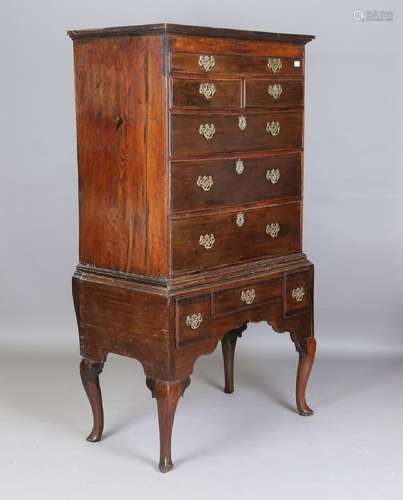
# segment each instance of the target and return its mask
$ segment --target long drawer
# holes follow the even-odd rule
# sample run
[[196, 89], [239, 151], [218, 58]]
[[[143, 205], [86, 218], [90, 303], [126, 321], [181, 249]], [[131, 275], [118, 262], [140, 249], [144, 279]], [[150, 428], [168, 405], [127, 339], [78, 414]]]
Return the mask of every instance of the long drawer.
[[267, 157], [175, 162], [171, 163], [172, 193], [172, 202], [174, 212], [190, 210], [197, 210], [232, 205], [237, 205], [281, 198], [301, 196], [301, 163], [300, 152], [295, 154]]
[[218, 74], [223, 73], [245, 75], [245, 74], [274, 75], [282, 75], [303, 76], [303, 62], [301, 58], [280, 57], [276, 55], [259, 56], [243, 54], [204, 54], [180, 52], [174, 52], [171, 56], [171, 71], [175, 72], [179, 72], [209, 74]]
[[291, 148], [302, 147], [302, 112], [272, 112], [256, 113], [248, 112], [243, 114], [216, 113], [200, 114], [171, 114], [171, 146], [172, 156], [176, 158], [216, 153], [270, 150], [280, 148]]
[[259, 258], [291, 254], [301, 251], [301, 228], [300, 224], [301, 208], [299, 202], [294, 202], [260, 208], [245, 209], [240, 212], [232, 211], [207, 216], [189, 217], [173, 221], [172, 230], [172, 263], [174, 272], [196, 271]]

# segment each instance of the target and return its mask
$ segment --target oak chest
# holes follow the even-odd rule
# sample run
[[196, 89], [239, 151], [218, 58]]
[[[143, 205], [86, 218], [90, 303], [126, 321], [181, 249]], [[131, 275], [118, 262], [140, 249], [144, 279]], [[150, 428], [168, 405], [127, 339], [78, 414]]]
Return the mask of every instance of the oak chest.
[[313, 330], [313, 266], [302, 252], [302, 213], [305, 44], [314, 38], [307, 36], [161, 24], [68, 32], [74, 42], [78, 162], [79, 170], [80, 260], [73, 278], [73, 292], [80, 338], [82, 380], [92, 407], [94, 424], [89, 441], [100, 441], [103, 429], [103, 415], [99, 376], [108, 352], [133, 357], [143, 364], [147, 384], [157, 401], [161, 444], [160, 470], [171, 470], [171, 434], [176, 404], [190, 381], [194, 363], [200, 355], [211, 352], [221, 340], [224, 360], [225, 392], [233, 392], [233, 364], [236, 341], [250, 322], [265, 321], [279, 332], [289, 332], [299, 353], [297, 381], [297, 407], [302, 416], [312, 413], [305, 400], [305, 389], [316, 351]]

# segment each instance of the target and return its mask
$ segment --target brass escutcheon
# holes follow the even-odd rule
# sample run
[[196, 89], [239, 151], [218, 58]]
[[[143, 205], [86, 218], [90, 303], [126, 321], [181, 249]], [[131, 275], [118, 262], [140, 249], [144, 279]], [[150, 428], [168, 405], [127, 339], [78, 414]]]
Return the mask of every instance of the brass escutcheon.
[[211, 71], [214, 68], [215, 64], [215, 60], [214, 56], [210, 55], [200, 55], [199, 58], [199, 62], [198, 60], [199, 66], [200, 66], [207, 72]]
[[200, 235], [199, 242], [199, 244], [205, 248], [206, 249], [211, 249], [213, 246], [215, 242], [215, 238], [213, 233], [210, 234]]
[[303, 298], [304, 298], [305, 292], [304, 287], [298, 287], [292, 290], [292, 298], [298, 302], [302, 302]]
[[279, 169], [270, 169], [272, 170], [267, 170], [266, 175], [266, 179], [272, 183], [273, 184], [275, 184], [279, 181], [280, 177], [280, 173]]
[[199, 90], [199, 94], [203, 95], [204, 96], [206, 100], [208, 100], [212, 98], [216, 92], [216, 87], [214, 83], [200, 83]]
[[241, 296], [241, 301], [242, 301], [249, 305], [253, 303], [255, 299], [256, 294], [254, 289], [252, 288], [253, 289], [248, 289], [244, 291], [242, 291]]
[[270, 236], [272, 238], [276, 238], [278, 235], [280, 231], [280, 225], [276, 222], [277, 223], [272, 223], [267, 225], [266, 228], [266, 234]]
[[243, 213], [241, 212], [236, 215], [236, 224], [238, 227], [242, 227], [244, 225], [245, 221], [245, 217]]
[[201, 124], [199, 128], [199, 133], [207, 140], [208, 140], [212, 139], [215, 133], [215, 127], [213, 123], [209, 124], [207, 123], [205, 124]]
[[202, 188], [205, 191], [209, 191], [213, 185], [214, 183], [212, 176], [199, 176], [196, 182], [197, 186]]
[[188, 315], [186, 318], [186, 326], [187, 326], [194, 330], [198, 328], [201, 325], [202, 321], [202, 314], [200, 313], [193, 313], [192, 315]]
[[245, 168], [243, 160], [239, 159], [237, 161], [236, 159], [236, 164], [235, 169], [237, 174], [240, 175], [243, 173]]
[[267, 122], [266, 127], [266, 131], [272, 135], [272, 136], [276, 136], [279, 134], [280, 130], [280, 123], [277, 121], [270, 121], [272, 122]]
[[279, 72], [282, 68], [282, 60], [279, 58], [268, 58], [267, 67], [274, 73], [275, 73]]
[[282, 86], [281, 84], [269, 84], [268, 89], [268, 93], [276, 100], [279, 98], [283, 91]]
[[238, 123], [240, 130], [245, 130], [245, 129], [247, 125], [246, 117], [242, 115], [238, 117]]

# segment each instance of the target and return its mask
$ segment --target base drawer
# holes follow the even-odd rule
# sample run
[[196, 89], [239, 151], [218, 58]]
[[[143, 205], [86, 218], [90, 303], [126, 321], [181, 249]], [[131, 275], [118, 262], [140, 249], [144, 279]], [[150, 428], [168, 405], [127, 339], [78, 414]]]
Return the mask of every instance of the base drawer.
[[303, 271], [289, 273], [285, 273], [284, 280], [285, 291], [284, 292], [284, 307], [285, 315], [288, 316], [306, 311], [311, 306], [313, 293], [313, 268]]
[[270, 300], [281, 297], [282, 287], [282, 281], [280, 277], [269, 281], [259, 282], [253, 282], [243, 286], [215, 292], [213, 293], [212, 304], [212, 316], [215, 317], [235, 311], [260, 305]]
[[211, 313], [211, 301], [210, 294], [205, 294], [194, 297], [181, 299], [177, 299], [176, 304], [176, 316], [175, 320], [176, 326], [176, 342], [177, 348], [200, 340], [207, 336]]

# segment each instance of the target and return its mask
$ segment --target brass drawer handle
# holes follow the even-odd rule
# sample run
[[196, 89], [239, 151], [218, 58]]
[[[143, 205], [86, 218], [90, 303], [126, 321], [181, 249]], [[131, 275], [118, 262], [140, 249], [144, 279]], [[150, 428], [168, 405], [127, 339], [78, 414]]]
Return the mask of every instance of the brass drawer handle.
[[281, 58], [270, 58], [269, 56], [268, 60], [267, 65], [270, 70], [274, 73], [275, 73], [279, 72], [282, 68], [282, 62]]
[[187, 326], [194, 330], [198, 328], [201, 325], [203, 318], [201, 313], [194, 313], [192, 314], [187, 316], [186, 319], [186, 326]]
[[282, 86], [281, 84], [269, 84], [268, 89], [268, 93], [276, 100], [279, 98], [283, 91]]
[[280, 177], [280, 173], [279, 169], [270, 169], [272, 170], [267, 170], [266, 175], [266, 179], [272, 183], [273, 184], [275, 184], [279, 181]]
[[242, 115], [238, 117], [238, 123], [240, 130], [245, 130], [245, 129], [247, 125], [246, 117]]
[[245, 221], [245, 217], [243, 213], [241, 212], [236, 215], [236, 224], [238, 227], [242, 227], [244, 225]]
[[280, 231], [280, 225], [276, 222], [277, 223], [272, 223], [267, 225], [266, 228], [266, 234], [270, 236], [272, 238], [276, 238], [278, 235]]
[[237, 161], [236, 159], [236, 164], [235, 169], [237, 174], [239, 175], [243, 174], [245, 168], [243, 160], [239, 159]]
[[198, 60], [199, 66], [200, 66], [207, 72], [211, 71], [214, 68], [215, 64], [215, 59], [213, 55], [200, 55], [199, 58], [199, 62]]
[[305, 292], [304, 287], [298, 287], [292, 290], [292, 298], [298, 302], [302, 302], [303, 298], [304, 300]]
[[215, 95], [216, 91], [216, 87], [214, 83], [200, 83], [199, 90], [199, 94], [204, 96], [206, 100], [210, 99]]
[[199, 244], [205, 248], [207, 250], [212, 248], [215, 242], [215, 238], [213, 233], [210, 234], [200, 235], [199, 242]]
[[201, 124], [199, 128], [199, 133], [207, 140], [208, 140], [212, 139], [216, 131], [213, 123], [209, 124], [208, 123], [204, 124]]
[[214, 183], [212, 176], [199, 176], [196, 182], [197, 186], [201, 188], [205, 191], [209, 191], [213, 185]]
[[272, 122], [267, 122], [266, 127], [266, 131], [272, 135], [272, 136], [276, 136], [279, 134], [280, 130], [280, 123], [277, 121], [270, 121]]
[[256, 295], [255, 291], [252, 287], [252, 289], [248, 289], [244, 291], [242, 291], [241, 296], [241, 301], [244, 302], [249, 305], [253, 303], [255, 299]]

